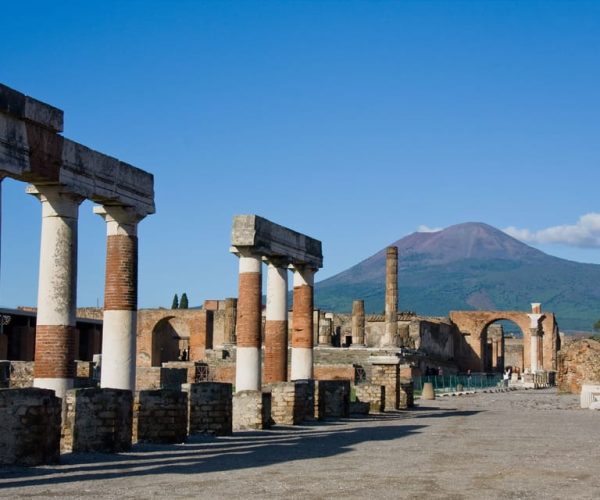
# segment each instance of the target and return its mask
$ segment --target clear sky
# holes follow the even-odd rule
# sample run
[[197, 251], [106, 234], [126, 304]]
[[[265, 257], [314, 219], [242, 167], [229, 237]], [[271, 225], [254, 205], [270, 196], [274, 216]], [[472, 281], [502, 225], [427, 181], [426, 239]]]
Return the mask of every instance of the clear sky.
[[[600, 2], [502, 1], [433, 2], [337, 1], [207, 1], [1, 2], [0, 82], [65, 110], [65, 136], [154, 173], [157, 213], [140, 224], [140, 307], [169, 306], [174, 293], [186, 291], [191, 304], [237, 294], [237, 259], [227, 252], [232, 215], [254, 212], [322, 240], [326, 265], [317, 278], [334, 275], [421, 226], [436, 228], [468, 221], [482, 221], [515, 234], [551, 254], [575, 260], [600, 263], [600, 116]], [[40, 202], [24, 193], [25, 185], [8, 179], [3, 184], [2, 272], [0, 304], [8, 306], [36, 303], [40, 221]], [[106, 227], [87, 201], [80, 208], [78, 304], [102, 305]]]

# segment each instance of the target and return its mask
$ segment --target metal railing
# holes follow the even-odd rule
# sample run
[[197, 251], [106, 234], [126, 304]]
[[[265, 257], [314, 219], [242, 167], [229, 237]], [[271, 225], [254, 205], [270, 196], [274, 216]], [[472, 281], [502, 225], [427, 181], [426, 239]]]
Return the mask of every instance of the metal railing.
[[424, 383], [431, 382], [436, 393], [453, 392], [460, 390], [468, 391], [469, 390], [478, 390], [487, 388], [500, 387], [503, 385], [503, 375], [500, 373], [476, 373], [468, 375], [467, 374], [459, 375], [440, 375], [418, 376], [413, 378], [414, 384], [414, 390], [415, 396], [420, 395]]

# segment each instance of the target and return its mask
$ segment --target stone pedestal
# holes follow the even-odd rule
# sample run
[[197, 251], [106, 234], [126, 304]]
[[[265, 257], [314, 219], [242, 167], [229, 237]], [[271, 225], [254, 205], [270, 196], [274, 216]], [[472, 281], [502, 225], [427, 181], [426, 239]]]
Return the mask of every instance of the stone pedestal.
[[309, 382], [297, 381], [295, 382], [283, 382], [271, 384], [268, 387], [271, 393], [271, 416], [274, 424], [287, 425], [297, 425], [303, 422], [306, 418], [308, 402], [313, 400], [309, 396]]
[[0, 423], [2, 431], [0, 435], [0, 465], [24, 465], [31, 466], [58, 463], [60, 452], [61, 418], [61, 399], [55, 396], [53, 390], [30, 388], [23, 389], [0, 389]]
[[132, 440], [132, 419], [133, 401], [132, 392], [127, 390], [88, 388], [69, 390], [66, 395], [66, 418], [63, 423], [61, 449], [66, 452], [93, 452], [112, 453], [126, 451], [131, 448]]
[[369, 361], [372, 366], [371, 383], [385, 386], [385, 410], [397, 410], [400, 406], [400, 360], [395, 356], [372, 356]]
[[367, 402], [369, 405], [371, 413], [379, 413], [385, 411], [385, 386], [382, 385], [370, 384], [365, 383], [354, 386], [356, 398], [357, 401], [363, 402]]
[[186, 442], [187, 437], [188, 415], [188, 408], [187, 393], [173, 390], [149, 390], [136, 393], [133, 412], [133, 441], [139, 442], [167, 444]]
[[233, 396], [233, 431], [256, 430], [261, 430], [270, 428], [271, 424], [271, 394], [266, 392], [245, 390], [236, 392]]
[[350, 413], [350, 380], [320, 380], [315, 382], [314, 398], [315, 402], [315, 416], [320, 419], [329, 418], [347, 418]]
[[193, 384], [185, 384], [181, 389], [188, 393], [189, 415], [189, 420], [188, 431], [190, 435], [202, 433], [214, 434], [219, 436], [230, 435], [232, 431], [232, 385], [228, 383], [208, 382]]

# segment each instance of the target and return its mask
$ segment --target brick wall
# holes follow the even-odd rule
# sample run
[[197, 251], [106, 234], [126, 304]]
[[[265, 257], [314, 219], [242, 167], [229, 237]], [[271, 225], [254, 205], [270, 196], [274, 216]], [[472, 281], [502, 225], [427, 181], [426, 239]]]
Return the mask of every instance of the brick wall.
[[132, 393], [126, 390], [91, 388], [68, 390], [66, 396], [66, 418], [63, 423], [61, 448], [67, 452], [78, 452], [82, 451], [112, 453], [130, 450], [132, 440], [132, 420], [133, 400]]
[[188, 420], [188, 394], [184, 392], [171, 390], [147, 390], [137, 392], [135, 397], [133, 411], [133, 441], [152, 443], [181, 443], [187, 440]]
[[61, 399], [56, 397], [53, 390], [33, 388], [23, 388], [21, 389], [0, 389], [0, 423], [2, 431], [0, 435], [0, 465], [17, 464], [30, 466], [54, 463], [59, 462], [61, 425]]

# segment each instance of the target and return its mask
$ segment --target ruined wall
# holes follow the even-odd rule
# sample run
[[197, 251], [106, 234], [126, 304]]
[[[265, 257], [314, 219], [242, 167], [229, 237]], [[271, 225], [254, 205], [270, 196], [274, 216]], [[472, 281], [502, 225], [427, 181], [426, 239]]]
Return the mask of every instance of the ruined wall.
[[174, 368], [152, 367], [141, 366], [136, 368], [136, 391], [145, 390], [152, 390], [165, 389], [180, 390], [182, 384], [187, 383], [188, 375], [188, 370], [185, 368]]
[[133, 409], [133, 442], [142, 442], [168, 444], [185, 442], [187, 438], [188, 424], [188, 394], [184, 392], [171, 390], [150, 390], [136, 392]]
[[182, 388], [188, 395], [189, 412], [188, 434], [208, 433], [218, 435], [230, 435], [232, 432], [232, 385], [227, 383], [202, 382], [195, 384], [185, 384]]
[[519, 372], [522, 373], [524, 369], [524, 357], [523, 338], [510, 338], [506, 337], [504, 340], [504, 366], [507, 367], [518, 368]]
[[577, 394], [581, 393], [581, 387], [583, 383], [600, 384], [600, 342], [589, 339], [585, 339], [571, 342], [562, 347], [558, 357], [557, 383], [559, 391]]

